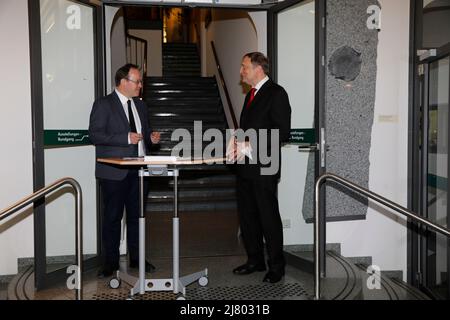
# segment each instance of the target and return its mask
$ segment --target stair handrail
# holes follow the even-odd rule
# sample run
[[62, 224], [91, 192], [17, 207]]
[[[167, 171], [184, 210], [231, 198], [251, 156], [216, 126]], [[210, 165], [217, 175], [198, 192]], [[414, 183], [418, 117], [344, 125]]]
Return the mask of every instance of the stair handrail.
[[[321, 219], [319, 211], [320, 211], [320, 188], [325, 181], [330, 180], [338, 184], [367, 197], [419, 223], [425, 224], [432, 229], [450, 238], [450, 229], [438, 225], [425, 218], [421, 217], [408, 209], [380, 195], [358, 185], [344, 178], [334, 174], [329, 173], [325, 173], [318, 178], [315, 184], [315, 203], [314, 207], [315, 211], [314, 224], [314, 298], [319, 301], [320, 297], [320, 283], [321, 273], [325, 272], [321, 269], [323, 256], [325, 251], [324, 246], [326, 242], [326, 234], [325, 229], [326, 219]], [[324, 232], [322, 243], [321, 232]]]
[[[125, 30], [125, 43], [127, 63], [131, 63], [142, 67], [142, 88], [144, 88], [144, 82], [147, 75], [147, 59], [148, 41], [142, 38], [134, 36], [129, 33], [128, 17], [129, 17], [126, 7], [123, 7], [124, 24]], [[143, 56], [140, 64], [137, 57], [137, 45], [139, 42], [143, 46], [144, 50]], [[132, 60], [132, 55], [131, 40], [135, 41], [135, 58], [136, 59]], [[128, 56], [128, 44], [130, 48], [130, 53]], [[143, 90], [141, 90], [140, 94], [143, 95]]]
[[214, 41], [211, 41], [211, 45], [216, 64], [218, 72], [222, 87], [223, 87], [227, 101], [229, 111], [233, 122], [234, 128], [234, 129], [238, 129], [238, 125], [234, 111], [231, 100], [225, 81], [220, 64], [217, 53], [215, 48]]
[[64, 177], [41, 189], [22, 199], [8, 207], [0, 211], [0, 222], [22, 209], [30, 204], [35, 202], [43, 197], [65, 185], [71, 186], [75, 193], [75, 246], [77, 266], [78, 266], [77, 271], [78, 273], [76, 279], [76, 300], [82, 300], [83, 285], [82, 278], [82, 272], [83, 268], [82, 263], [82, 251], [83, 253], [82, 244], [82, 190], [80, 184], [74, 179], [70, 177]]
[[[130, 46], [130, 53], [128, 56], [128, 49], [126, 49], [127, 58], [127, 62], [130, 63], [141, 66], [142, 68], [142, 76], [143, 86], [144, 84], [144, 80], [147, 75], [147, 56], [148, 44], [147, 40], [131, 35], [127, 29], [126, 34], [126, 47]], [[140, 59], [141, 63], [139, 63], [138, 58], [137, 51], [138, 53], [137, 46], [138, 42], [142, 44], [144, 52], [141, 61]], [[134, 61], [131, 56], [132, 56], [131, 47], [131, 40], [135, 41], [135, 57]]]
[[201, 37], [199, 28], [197, 24], [195, 22], [194, 24], [194, 28], [196, 36], [196, 42], [197, 51], [200, 57], [201, 57]]

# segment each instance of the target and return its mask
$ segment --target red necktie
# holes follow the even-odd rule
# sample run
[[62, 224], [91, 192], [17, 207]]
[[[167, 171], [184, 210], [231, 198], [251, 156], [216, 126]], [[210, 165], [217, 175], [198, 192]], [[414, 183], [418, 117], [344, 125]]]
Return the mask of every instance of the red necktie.
[[248, 108], [253, 100], [254, 98], [256, 89], [255, 88], [251, 88], [250, 92], [250, 96], [248, 101], [246, 105], [246, 108]]

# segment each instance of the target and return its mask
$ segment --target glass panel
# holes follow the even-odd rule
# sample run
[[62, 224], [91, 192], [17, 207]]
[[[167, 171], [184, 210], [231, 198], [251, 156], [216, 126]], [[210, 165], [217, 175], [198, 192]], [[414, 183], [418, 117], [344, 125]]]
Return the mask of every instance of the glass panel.
[[422, 48], [438, 48], [450, 42], [450, 25], [450, 0], [423, 0], [423, 43]]
[[[277, 67], [278, 72], [277, 77], [278, 83], [284, 87], [288, 93], [292, 111], [291, 125], [292, 129], [301, 129], [314, 128], [315, 58], [315, 1], [310, 1], [298, 4], [288, 8], [278, 14], [277, 37], [278, 41], [277, 46]], [[287, 145], [282, 148], [282, 171], [279, 186], [279, 199], [280, 211], [284, 225], [284, 245], [313, 244], [313, 229], [311, 224], [305, 224], [304, 216], [312, 216], [312, 212], [303, 212], [303, 218], [301, 215], [301, 209], [304, 205], [304, 196], [306, 187], [312, 190], [313, 186], [310, 182], [314, 180], [314, 152], [299, 152], [297, 145]], [[310, 201], [310, 205], [305, 207], [312, 208], [312, 193], [308, 192], [311, 196], [305, 201]]]
[[[448, 57], [430, 64], [429, 110], [428, 143], [429, 147], [428, 152], [428, 206], [427, 215], [430, 220], [440, 225], [447, 227], [448, 171], [448, 136], [449, 80], [449, 59]], [[448, 249], [446, 237], [430, 231], [427, 240], [427, 285], [437, 294], [443, 297], [448, 297], [447, 287], [447, 259]]]
[[[73, 1], [61, 0], [40, 0], [42, 55], [44, 130], [70, 130], [88, 130], [89, 115], [95, 96], [94, 41], [93, 8]], [[71, 134], [55, 138], [58, 142], [56, 147], [54, 142], [45, 147], [45, 184], [47, 185], [63, 177], [72, 177], [80, 183], [83, 193], [83, 247], [85, 255], [95, 255], [97, 250], [96, 233], [96, 193], [94, 173], [94, 147], [89, 145], [82, 146], [70, 145]], [[75, 245], [75, 213], [74, 196], [69, 188], [64, 188], [47, 199], [46, 208], [46, 232], [47, 272], [74, 263]]]

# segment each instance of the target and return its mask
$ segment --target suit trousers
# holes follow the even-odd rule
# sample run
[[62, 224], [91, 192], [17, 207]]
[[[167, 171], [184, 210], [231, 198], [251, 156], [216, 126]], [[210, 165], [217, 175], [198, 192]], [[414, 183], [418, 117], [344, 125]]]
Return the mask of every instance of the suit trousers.
[[248, 257], [248, 263], [255, 264], [264, 264], [264, 240], [265, 240], [268, 257], [268, 262], [269, 270], [276, 272], [284, 272], [285, 262], [283, 251], [283, 232], [277, 197], [277, 189], [278, 179], [274, 176], [259, 176], [249, 179], [238, 176], [237, 183], [237, 200], [241, 231], [244, 244]]
[[[104, 262], [104, 266], [117, 270], [119, 266], [120, 250], [121, 221], [123, 217], [124, 207], [126, 211], [127, 240], [129, 257], [130, 260], [138, 260], [139, 256], [139, 189], [138, 170], [134, 169], [130, 169], [126, 177], [122, 180], [116, 181], [117, 180], [100, 179], [100, 185], [104, 208], [102, 226], [102, 241]], [[144, 182], [144, 198], [146, 198], [148, 188]]]

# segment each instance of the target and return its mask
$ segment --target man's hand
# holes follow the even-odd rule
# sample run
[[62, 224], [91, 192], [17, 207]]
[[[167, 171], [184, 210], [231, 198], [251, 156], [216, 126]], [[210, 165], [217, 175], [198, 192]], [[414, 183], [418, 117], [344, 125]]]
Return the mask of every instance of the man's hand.
[[236, 147], [237, 153], [237, 160], [240, 161], [244, 159], [246, 155], [249, 159], [253, 160], [252, 159], [252, 149], [251, 145], [249, 141], [245, 142], [237, 142], [237, 149]]
[[236, 138], [234, 135], [230, 140], [227, 147], [226, 155], [227, 161], [231, 162], [235, 162], [237, 157], [237, 143]]
[[226, 153], [227, 161], [232, 162], [244, 160], [245, 156], [249, 157], [252, 161], [252, 148], [250, 142], [237, 142], [236, 137], [232, 137], [228, 144]]
[[142, 139], [142, 134], [137, 133], [133, 132], [130, 132], [129, 134], [130, 144], [138, 144]]
[[152, 132], [150, 137], [152, 144], [158, 144], [160, 141], [160, 134], [161, 136], [160, 132]]

